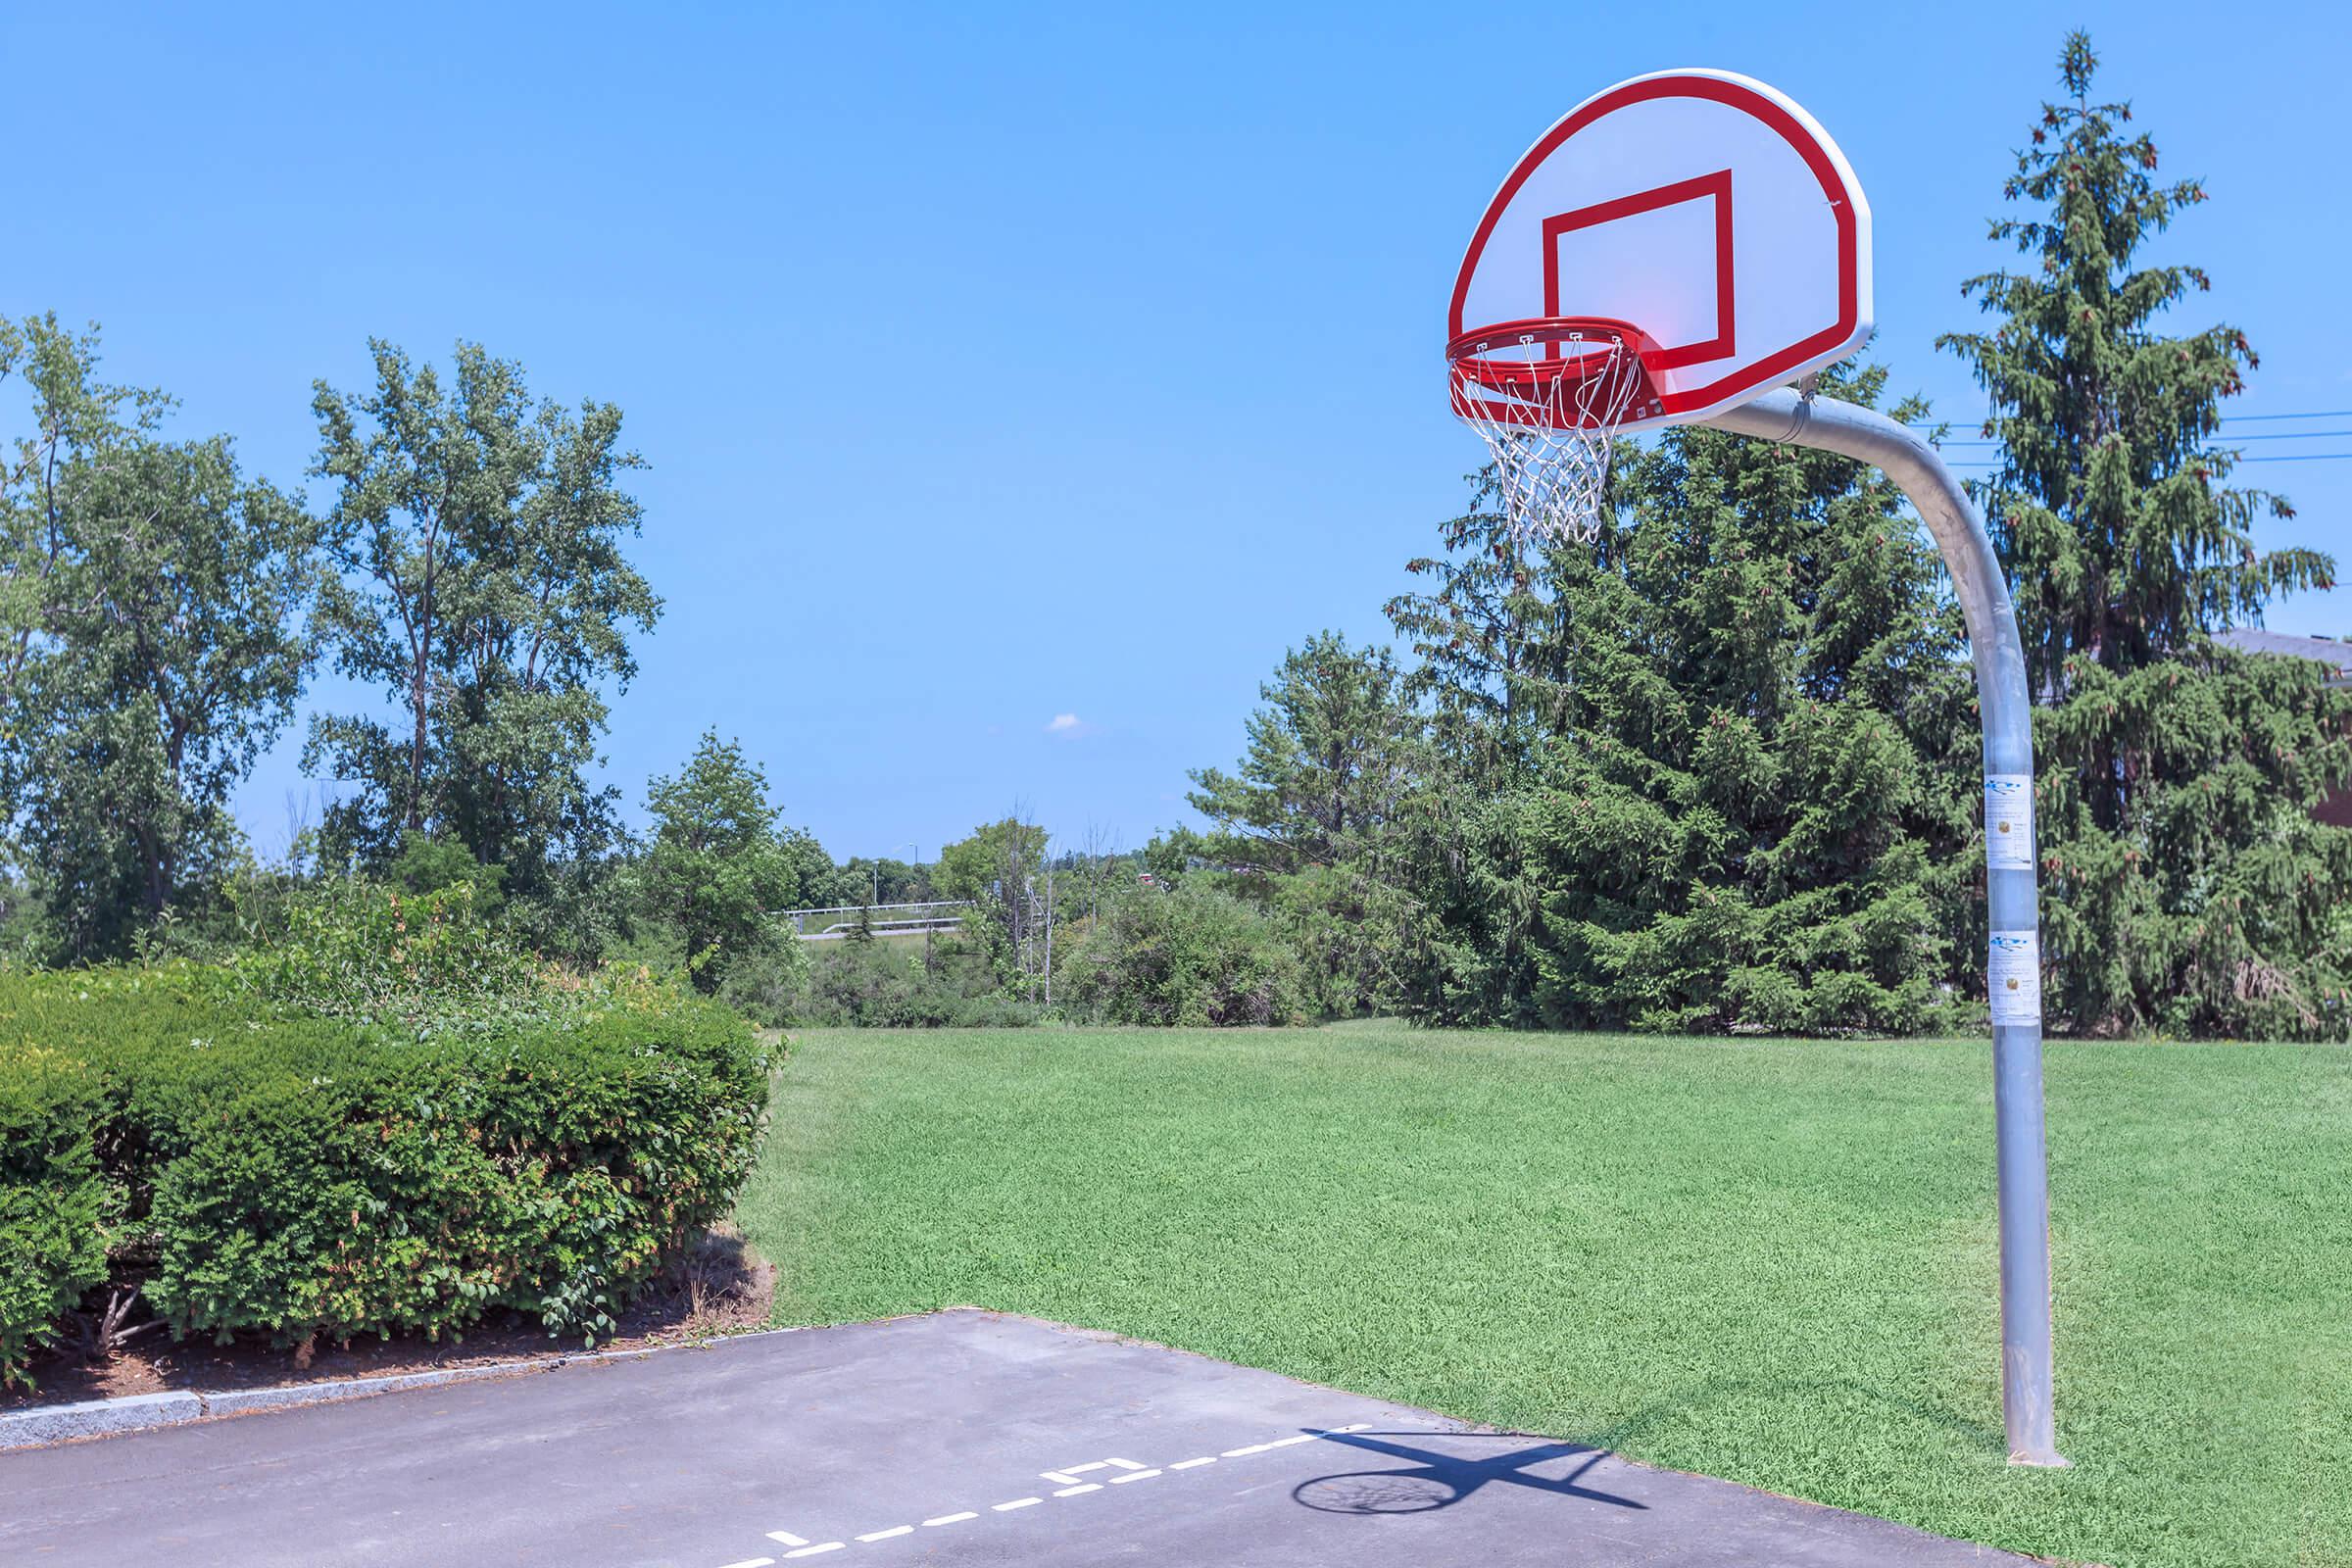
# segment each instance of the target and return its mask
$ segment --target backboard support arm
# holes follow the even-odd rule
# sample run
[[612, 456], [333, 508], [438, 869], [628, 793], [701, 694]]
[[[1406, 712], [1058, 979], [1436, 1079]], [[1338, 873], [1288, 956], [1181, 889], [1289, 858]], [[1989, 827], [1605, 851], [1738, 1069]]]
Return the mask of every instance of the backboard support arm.
[[[1709, 426], [1755, 438], [1836, 452], [1880, 467], [1904, 491], [1934, 537], [1954, 582], [1969, 634], [1982, 720], [1985, 775], [2033, 776], [2031, 699], [2014, 605], [1979, 511], [1933, 445], [1908, 427], [1864, 407], [1780, 388], [1701, 420]], [[2062, 1467], [2054, 1440], [2051, 1302], [2041, 1029], [2037, 1009], [2033, 1023], [1994, 1021], [1992, 1029], [1997, 1149], [2004, 1416], [2011, 1463]], [[2030, 852], [2023, 867], [1986, 867], [1988, 929], [1996, 933], [2038, 932], [2036, 874]]]

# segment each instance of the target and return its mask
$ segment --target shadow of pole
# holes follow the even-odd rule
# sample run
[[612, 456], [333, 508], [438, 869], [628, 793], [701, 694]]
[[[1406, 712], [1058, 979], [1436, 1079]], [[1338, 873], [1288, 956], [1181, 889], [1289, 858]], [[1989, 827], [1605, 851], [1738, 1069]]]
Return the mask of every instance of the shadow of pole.
[[[1491, 1484], [1503, 1484], [1642, 1511], [1647, 1504], [1581, 1485], [1582, 1478], [1610, 1453], [1587, 1445], [1546, 1442], [1483, 1458], [1466, 1457], [1415, 1447], [1391, 1440], [1443, 1436], [1454, 1440], [1494, 1437], [1500, 1441], [1524, 1441], [1518, 1435], [1392, 1433], [1380, 1434], [1326, 1432], [1322, 1440], [1410, 1462], [1402, 1468], [1328, 1475], [1301, 1482], [1291, 1494], [1298, 1504], [1322, 1512], [1362, 1515], [1426, 1512], [1456, 1505]], [[1582, 1455], [1590, 1456], [1562, 1480], [1528, 1473], [1528, 1466]]]

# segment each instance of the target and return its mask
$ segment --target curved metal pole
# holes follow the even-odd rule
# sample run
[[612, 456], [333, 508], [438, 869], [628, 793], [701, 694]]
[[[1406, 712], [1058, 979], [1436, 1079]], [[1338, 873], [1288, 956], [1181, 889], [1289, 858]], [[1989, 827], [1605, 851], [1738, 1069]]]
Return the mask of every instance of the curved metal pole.
[[2005, 1421], [2012, 1463], [2065, 1465], [2053, 1443], [2051, 1310], [2036, 897], [2033, 830], [2031, 700], [2014, 608], [1980, 514], [1933, 446], [1907, 427], [1861, 406], [1779, 389], [1702, 422], [1742, 435], [1832, 451], [1874, 465], [1899, 484], [1927, 524], [1953, 578], [1970, 637], [1982, 717], [1987, 834], [1988, 972], [1992, 993]]

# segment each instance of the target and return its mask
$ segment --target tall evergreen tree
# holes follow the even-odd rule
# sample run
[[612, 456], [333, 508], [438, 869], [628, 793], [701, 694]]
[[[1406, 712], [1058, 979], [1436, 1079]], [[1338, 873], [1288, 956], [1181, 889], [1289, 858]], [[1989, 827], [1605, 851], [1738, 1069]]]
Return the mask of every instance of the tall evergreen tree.
[[1399, 698], [1399, 675], [1388, 649], [1354, 649], [1340, 635], [1326, 630], [1288, 654], [1274, 679], [1259, 688], [1265, 704], [1246, 724], [1247, 751], [1236, 775], [1214, 768], [1196, 770], [1190, 803], [1229, 835], [1231, 854], [1281, 873], [1351, 858], [1375, 850], [1393, 829], [1402, 794], [1408, 786], [1418, 719]]
[[[1470, 513], [1446, 525], [1447, 557], [1416, 565], [1438, 589], [1396, 602], [1391, 612], [1425, 652], [1424, 678], [1445, 743], [1415, 824], [1410, 882], [1426, 912], [1411, 976], [1414, 1011], [1445, 1021], [1723, 1030], [1910, 1029], [1939, 1017], [1976, 755], [1958, 625], [1933, 550], [1883, 474], [1833, 455], [1690, 428], [1618, 454], [1611, 513], [1593, 544], [1522, 550], [1481, 489]], [[1837, 394], [1875, 406], [1886, 375], [1845, 367], [1824, 378]]]
[[1319, 1011], [1342, 1015], [1388, 1008], [1400, 1003], [1400, 971], [1419, 910], [1401, 890], [1429, 775], [1424, 716], [1409, 700], [1389, 649], [1351, 647], [1344, 637], [1326, 630], [1288, 654], [1275, 677], [1259, 690], [1266, 704], [1246, 724], [1247, 750], [1234, 774], [1213, 768], [1195, 771], [1190, 803], [1219, 829], [1201, 848], [1213, 863], [1241, 869], [1222, 878], [1235, 890], [1275, 910], [1309, 960], [1308, 982]]
[[1392, 597], [1385, 612], [1420, 662], [1405, 677], [1408, 694], [1430, 705], [1438, 740], [1474, 773], [1521, 772], [1556, 713], [1561, 688], [1564, 609], [1546, 567], [1546, 550], [1523, 538], [1498, 509], [1502, 498], [1491, 464], [1468, 477], [1473, 489], [1469, 509], [1440, 526], [1442, 554], [1408, 561], [1405, 570], [1432, 583], [1430, 589]]
[[[1567, 551], [1560, 592], [1568, 626], [1561, 728], [1548, 748], [1544, 787], [1514, 797], [1511, 840], [1525, 852], [1541, 914], [1536, 1002], [1552, 1024], [1757, 1031], [1914, 1030], [1937, 1016], [1951, 935], [1940, 913], [1959, 875], [1974, 757], [1960, 633], [1932, 546], [1904, 514], [1900, 491], [1881, 473], [1836, 455], [1693, 429], [1676, 430], [1624, 466], [1616, 483], [1624, 508], [1588, 563]], [[1875, 407], [1886, 373], [1874, 368], [1824, 377], [1837, 395]]]
[[1509, 800], [1535, 783], [1541, 750], [1560, 725], [1570, 634], [1561, 574], [1586, 571], [1595, 556], [1564, 554], [1523, 537], [1503, 512], [1494, 468], [1490, 465], [1468, 476], [1472, 494], [1465, 512], [1440, 525], [1441, 554], [1408, 561], [1406, 570], [1431, 586], [1390, 599], [1385, 612], [1418, 660], [1403, 688], [1430, 717], [1423, 775], [1402, 846], [1410, 932], [1400, 960], [1407, 1011], [1434, 1020], [1533, 1027], [1541, 1023], [1535, 955], [1539, 931], [1539, 889], [1526, 864]]
[[2196, 267], [2143, 262], [2142, 248], [2207, 194], [2199, 180], [2161, 180], [2157, 148], [2124, 104], [2091, 101], [2096, 60], [2086, 34], [2073, 33], [2060, 54], [2064, 100], [2045, 106], [2003, 194], [2026, 210], [1990, 225], [2029, 265], [1973, 278], [1964, 286], [1996, 324], [1941, 340], [1968, 363], [1994, 405], [1984, 432], [2001, 441], [2001, 468], [1976, 488], [2016, 597], [2036, 700], [2047, 994], [2054, 1023], [2096, 1034], [2157, 1028], [2205, 1034], [2344, 1034], [2352, 956], [2329, 950], [2331, 909], [2352, 894], [2352, 833], [2313, 822], [2311, 805], [2352, 775], [2352, 699], [2323, 690], [2318, 665], [2251, 659], [2214, 646], [2209, 632], [2256, 622], [2272, 596], [2331, 581], [2333, 562], [2315, 551], [2260, 551], [2252, 534], [2260, 517], [2292, 515], [2283, 499], [2230, 482], [2240, 457], [2222, 432], [2223, 408], [2259, 362], [2242, 331], [2225, 324], [2169, 334], [2168, 312], [2209, 282]]

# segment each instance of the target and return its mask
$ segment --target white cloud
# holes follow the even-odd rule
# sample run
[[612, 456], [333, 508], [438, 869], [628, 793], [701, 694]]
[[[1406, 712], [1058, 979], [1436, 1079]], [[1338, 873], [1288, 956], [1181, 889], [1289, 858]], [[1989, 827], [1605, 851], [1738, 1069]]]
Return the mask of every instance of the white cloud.
[[1086, 727], [1075, 713], [1063, 712], [1054, 716], [1046, 726], [1047, 733], [1066, 736], [1081, 733]]

